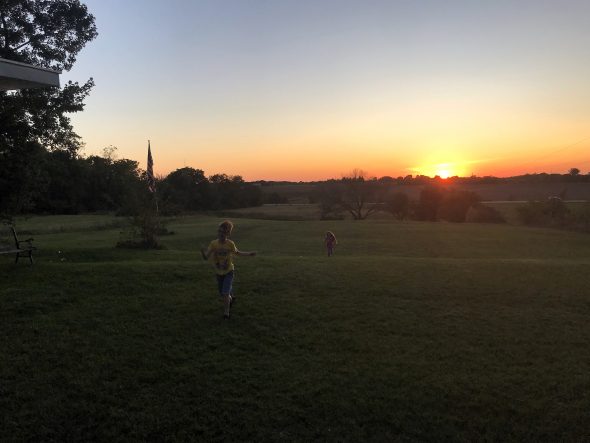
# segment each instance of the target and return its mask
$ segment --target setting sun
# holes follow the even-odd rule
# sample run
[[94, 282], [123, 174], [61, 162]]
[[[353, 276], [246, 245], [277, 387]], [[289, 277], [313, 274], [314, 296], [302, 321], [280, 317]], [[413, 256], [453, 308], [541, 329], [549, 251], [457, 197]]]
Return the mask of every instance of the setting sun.
[[439, 170], [438, 170], [436, 175], [444, 179], [447, 179], [450, 175], [450, 174], [449, 170], [445, 169], [441, 169]]
[[452, 163], [448, 162], [446, 163], [438, 163], [421, 166], [419, 167], [409, 168], [409, 170], [418, 175], [423, 175], [431, 177], [437, 176], [443, 179], [447, 179], [447, 178], [462, 174], [465, 168], [457, 163]]

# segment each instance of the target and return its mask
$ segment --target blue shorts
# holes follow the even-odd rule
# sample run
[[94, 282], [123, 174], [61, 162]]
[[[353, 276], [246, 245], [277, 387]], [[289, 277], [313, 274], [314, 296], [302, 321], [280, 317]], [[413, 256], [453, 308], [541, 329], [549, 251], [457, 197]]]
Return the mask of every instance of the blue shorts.
[[227, 295], [232, 293], [232, 285], [234, 276], [234, 272], [230, 271], [229, 273], [222, 275], [216, 275], [217, 279], [219, 294], [222, 296]]

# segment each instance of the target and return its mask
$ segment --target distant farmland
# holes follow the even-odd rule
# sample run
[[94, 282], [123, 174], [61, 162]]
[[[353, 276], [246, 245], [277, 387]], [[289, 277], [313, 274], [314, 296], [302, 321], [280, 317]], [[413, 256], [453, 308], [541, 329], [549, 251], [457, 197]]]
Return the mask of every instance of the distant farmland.
[[[531, 183], [505, 183], [448, 185], [454, 188], [472, 191], [477, 193], [483, 201], [516, 201], [543, 200], [552, 196], [562, 196], [567, 200], [590, 200], [590, 183], [570, 182], [544, 183]], [[307, 203], [317, 185], [312, 183], [290, 183], [288, 184], [275, 184], [262, 187], [263, 193], [267, 195], [275, 193], [288, 199], [289, 203]], [[413, 199], [417, 199], [424, 185], [403, 185], [391, 184], [392, 191], [403, 192]]]

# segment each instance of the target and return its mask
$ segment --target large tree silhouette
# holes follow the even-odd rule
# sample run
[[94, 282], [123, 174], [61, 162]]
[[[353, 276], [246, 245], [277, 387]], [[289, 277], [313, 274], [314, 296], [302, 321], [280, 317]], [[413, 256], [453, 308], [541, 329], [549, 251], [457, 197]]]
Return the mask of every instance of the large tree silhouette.
[[[82, 145], [80, 138], [74, 131], [68, 114], [83, 110], [85, 98], [89, 93], [94, 83], [91, 77], [82, 85], [70, 81], [61, 88], [57, 87], [6, 92], [0, 92], [0, 211], [15, 213], [25, 208], [35, 193], [40, 191], [35, 180], [38, 168], [46, 151], [62, 150], [75, 157]], [[94, 19], [85, 6], [77, 0], [3, 0], [0, 4], [0, 57], [60, 71], [67, 71], [71, 69], [80, 50], [97, 35]]]

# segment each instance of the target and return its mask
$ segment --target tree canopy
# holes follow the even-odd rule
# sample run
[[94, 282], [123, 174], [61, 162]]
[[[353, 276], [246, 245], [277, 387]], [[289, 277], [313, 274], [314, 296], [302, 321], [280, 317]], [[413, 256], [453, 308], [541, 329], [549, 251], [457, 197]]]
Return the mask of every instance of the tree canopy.
[[[84, 107], [84, 100], [95, 83], [91, 77], [83, 85], [70, 81], [61, 88], [57, 87], [6, 92], [0, 92], [0, 201], [0, 212], [16, 213], [26, 207], [33, 194], [39, 190], [33, 180], [40, 173], [38, 169], [47, 151], [65, 150], [70, 156], [76, 156], [83, 143], [75, 132], [67, 114], [81, 111]], [[0, 4], [0, 57], [41, 67], [64, 71], [71, 69], [80, 50], [97, 35], [94, 17], [88, 11], [86, 6], [77, 0], [3, 0]]]

